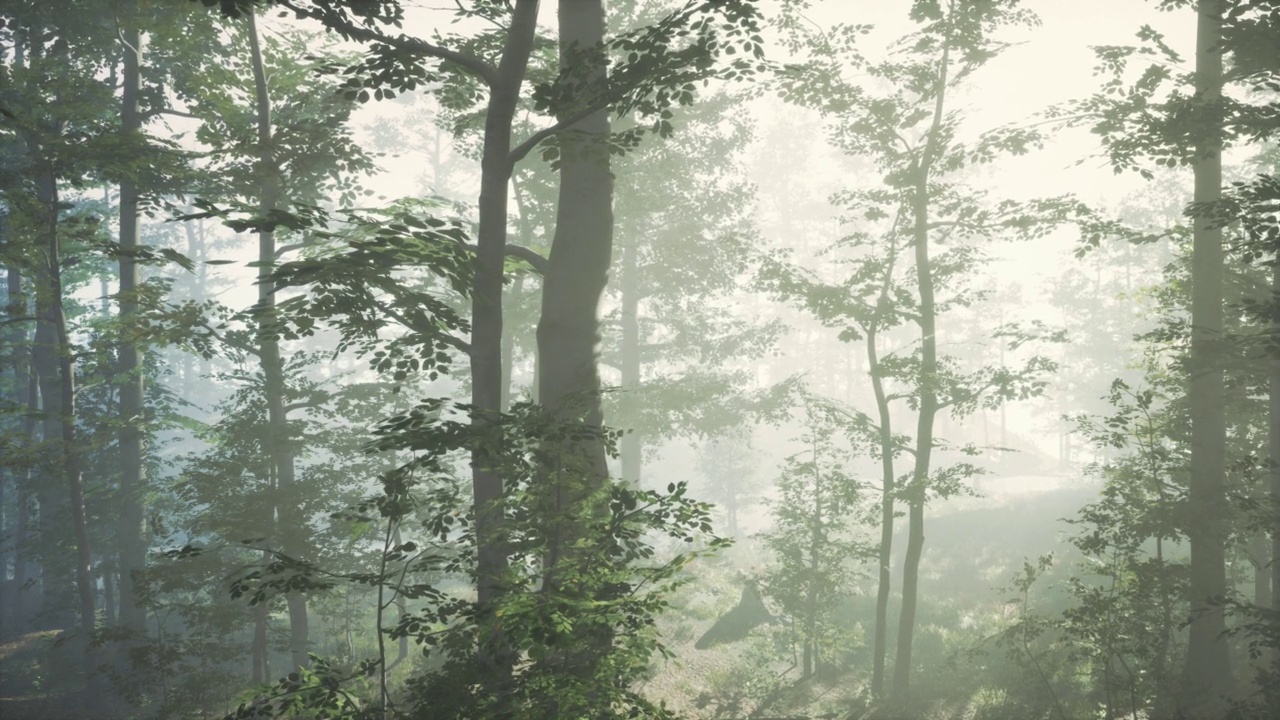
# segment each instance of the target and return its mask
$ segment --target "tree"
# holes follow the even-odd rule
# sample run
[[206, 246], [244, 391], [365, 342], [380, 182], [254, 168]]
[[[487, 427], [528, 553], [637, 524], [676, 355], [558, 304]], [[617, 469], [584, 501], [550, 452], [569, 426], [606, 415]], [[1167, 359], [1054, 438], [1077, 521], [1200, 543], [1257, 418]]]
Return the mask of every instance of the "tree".
[[[1233, 682], [1222, 601], [1227, 591], [1225, 548], [1227, 531], [1225, 391], [1221, 360], [1223, 336], [1223, 263], [1221, 227], [1215, 227], [1210, 218], [1196, 218], [1193, 236], [1191, 328], [1188, 401], [1191, 411], [1191, 436], [1188, 538], [1191, 546], [1190, 595], [1192, 599], [1190, 638], [1184, 674], [1187, 706], [1200, 714], [1221, 715], [1221, 697], [1231, 693]], [[1203, 115], [1203, 124], [1194, 138], [1195, 203], [1214, 203], [1221, 197], [1222, 175], [1221, 117], [1217, 117], [1223, 79], [1221, 16], [1223, 8], [1220, 0], [1203, 0], [1195, 5], [1198, 17], [1196, 43], [1195, 105]]]
[[830, 658], [842, 636], [833, 612], [840, 600], [852, 593], [856, 563], [870, 554], [867, 546], [853, 529], [855, 516], [860, 512], [861, 488], [838, 457], [845, 454], [831, 439], [848, 415], [816, 398], [805, 402], [806, 430], [801, 439], [807, 449], [785, 459], [780, 480], [781, 497], [773, 512], [775, 523], [772, 530], [763, 534], [764, 543], [775, 553], [778, 563], [765, 573], [764, 589], [797, 624], [802, 652], [802, 678], [808, 678]]
[[[138, 345], [126, 338], [119, 346], [120, 402], [120, 485], [121, 511], [119, 527], [120, 575], [120, 625], [128, 634], [145, 635], [145, 610], [141, 605], [141, 594], [137, 586], [146, 563], [145, 515], [142, 497], [145, 481], [143, 436], [145, 380]], [[127, 175], [121, 180], [119, 207], [119, 322], [127, 327], [134, 323], [139, 311], [139, 268], [135, 257], [140, 244], [139, 191], [136, 178]], [[121, 40], [123, 64], [121, 107], [121, 133], [127, 136], [140, 133], [142, 126], [140, 101], [143, 37], [137, 26], [136, 6], [133, 17], [128, 18]]]
[[[1078, 104], [1084, 118], [1102, 138], [1104, 150], [1113, 167], [1152, 177], [1151, 164], [1192, 168], [1194, 176], [1191, 330], [1186, 399], [1191, 413], [1190, 479], [1185, 526], [1192, 548], [1190, 634], [1182, 697], [1184, 711], [1220, 717], [1233, 687], [1223, 603], [1227, 592], [1226, 549], [1231, 514], [1227, 496], [1227, 437], [1225, 408], [1222, 221], [1204, 209], [1215, 206], [1221, 196], [1223, 151], [1238, 139], [1263, 139], [1274, 133], [1273, 124], [1261, 119], [1266, 107], [1235, 98], [1223, 90], [1230, 84], [1253, 86], [1266, 82], [1269, 52], [1255, 53], [1258, 40], [1272, 30], [1270, 6], [1205, 0], [1194, 4], [1197, 20], [1195, 71], [1175, 74], [1168, 68], [1182, 60], [1157, 32], [1145, 27], [1139, 34], [1142, 47], [1100, 47], [1099, 59], [1112, 76], [1104, 91]], [[1141, 52], [1161, 61], [1143, 68], [1143, 78], [1135, 82], [1125, 79], [1130, 59]], [[1227, 73], [1223, 55], [1232, 54], [1236, 64]], [[1192, 3], [1166, 3], [1161, 8], [1184, 8]]]
[[[930, 495], [947, 496], [978, 470], [966, 461], [935, 468], [933, 454], [942, 445], [935, 435], [935, 418], [945, 410], [956, 416], [1043, 392], [1042, 375], [1056, 368], [1046, 357], [1030, 356], [1020, 368], [988, 367], [965, 373], [954, 359], [938, 353], [939, 318], [947, 309], [971, 303], [978, 294], [965, 288], [965, 279], [981, 261], [981, 249], [964, 242], [1001, 237], [1031, 238], [1087, 211], [1068, 197], [1021, 202], [981, 203], [983, 197], [951, 179], [964, 168], [992, 160], [999, 153], [1022, 153], [1039, 142], [1036, 131], [1006, 128], [990, 131], [968, 145], [955, 139], [961, 118], [947, 107], [948, 94], [1004, 47], [993, 35], [1004, 26], [1030, 22], [1034, 18], [1014, 1], [972, 6], [916, 2], [909, 15], [921, 28], [903, 41], [907, 59], [870, 62], [858, 48], [867, 26], [841, 24], [824, 31], [809, 31], [798, 13], [805, 4], [797, 3], [779, 20], [808, 59], [781, 69], [779, 87], [784, 100], [816, 108], [833, 121], [833, 141], [849, 155], [869, 154], [884, 174], [883, 189], [849, 189], [835, 198], [877, 231], [860, 229], [840, 242], [854, 250], [849, 278], [834, 283], [775, 263], [764, 277], [778, 295], [797, 299], [828, 326], [840, 328], [843, 341], [865, 340], [878, 418], [860, 415], [850, 428], [882, 464], [880, 573], [873, 681], [877, 693], [883, 681], [892, 525], [897, 500], [908, 505], [908, 527], [892, 693], [895, 702], [906, 703], [909, 696], [919, 568], [924, 539], [924, 509]], [[882, 355], [876, 343], [891, 329], [909, 322], [919, 330], [910, 354]], [[901, 438], [892, 432], [889, 403], [905, 399], [915, 416], [915, 435]], [[1045, 328], [998, 328], [993, 335], [1015, 348], [1034, 338], [1055, 339]], [[845, 80], [846, 68], [854, 68], [886, 86], [881, 94]], [[899, 478], [893, 459], [909, 453], [914, 464], [908, 477]], [[900, 259], [910, 259], [910, 276], [904, 282], [895, 276]], [[900, 391], [889, 390], [887, 380], [899, 385]]]
[[[84, 57], [103, 44], [103, 35], [92, 31], [93, 18], [84, 18], [84, 26], [54, 23], [43, 11], [51, 8], [16, 7], [5, 14], [14, 22], [5, 39], [21, 45], [20, 60], [11, 71], [13, 89], [21, 91], [2, 110], [6, 140], [22, 148], [17, 164], [27, 176], [5, 173], [5, 195], [10, 208], [8, 220], [10, 238], [23, 237], [6, 255], [6, 264], [26, 271], [33, 278], [35, 331], [30, 367], [39, 395], [42, 439], [48, 460], [43, 469], [47, 478], [38, 494], [41, 545], [52, 552], [62, 522], [70, 526], [74, 560], [60, 568], [55, 552], [42, 553], [41, 567], [44, 602], [63, 598], [65, 589], [75, 584], [75, 608], [60, 607], [52, 614], [62, 623], [70, 610], [76, 615], [82, 642], [87, 646], [95, 630], [96, 593], [93, 578], [93, 551], [86, 509], [81, 449], [77, 440], [76, 375], [77, 348], [73, 345], [69, 294], [75, 282], [63, 255], [76, 244], [93, 245], [97, 228], [93, 219], [78, 216], [64, 190], [85, 181], [93, 172], [92, 162], [101, 158], [76, 158], [85, 144], [106, 150], [100, 140], [107, 132], [96, 113], [95, 100], [102, 101], [104, 90], [93, 75], [101, 65]], [[58, 96], [77, 96], [78, 103], [57, 103]]]

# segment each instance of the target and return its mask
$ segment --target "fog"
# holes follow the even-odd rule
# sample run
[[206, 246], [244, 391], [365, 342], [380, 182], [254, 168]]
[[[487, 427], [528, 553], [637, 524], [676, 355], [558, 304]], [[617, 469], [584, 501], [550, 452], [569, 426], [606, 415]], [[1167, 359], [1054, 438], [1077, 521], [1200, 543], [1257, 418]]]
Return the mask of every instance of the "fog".
[[601, 718], [953, 720], [1247, 719], [1280, 715], [1277, 536], [1280, 481], [1276, 144], [1280, 8], [1269, 2], [682, 0], [174, 0], [0, 3], [0, 261], [7, 273], [0, 338], [0, 718]]

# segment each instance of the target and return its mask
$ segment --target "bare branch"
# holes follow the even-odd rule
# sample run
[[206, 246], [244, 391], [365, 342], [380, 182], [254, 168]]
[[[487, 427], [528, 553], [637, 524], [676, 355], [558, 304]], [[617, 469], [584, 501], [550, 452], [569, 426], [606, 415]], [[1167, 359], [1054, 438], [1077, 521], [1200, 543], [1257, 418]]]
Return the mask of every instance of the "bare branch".
[[[527, 247], [516, 244], [506, 243], [504, 247], [506, 255], [512, 257], [524, 260], [538, 273], [545, 276], [548, 268], [548, 260], [537, 252]], [[463, 246], [468, 250], [474, 253], [478, 250], [477, 246], [472, 244], [467, 244]]]
[[306, 247], [310, 244], [302, 241], [302, 243], [296, 243], [283, 245], [277, 248], [274, 255], [277, 259], [281, 257], [286, 253]]
[[524, 260], [532, 266], [536, 272], [545, 276], [548, 269], [548, 260], [537, 252], [524, 246], [509, 243], [505, 245], [505, 251], [506, 255]]
[[142, 114], [141, 118], [144, 122], [152, 118], [163, 115], [173, 116], [191, 119], [202, 119], [198, 116], [188, 112], [167, 108], [158, 108]]
[[536, 132], [527, 139], [512, 149], [509, 155], [509, 163], [513, 166], [524, 158], [542, 141], [552, 136], [568, 129], [575, 124], [608, 107], [613, 102], [611, 98], [582, 109], [570, 116], [550, 126]]

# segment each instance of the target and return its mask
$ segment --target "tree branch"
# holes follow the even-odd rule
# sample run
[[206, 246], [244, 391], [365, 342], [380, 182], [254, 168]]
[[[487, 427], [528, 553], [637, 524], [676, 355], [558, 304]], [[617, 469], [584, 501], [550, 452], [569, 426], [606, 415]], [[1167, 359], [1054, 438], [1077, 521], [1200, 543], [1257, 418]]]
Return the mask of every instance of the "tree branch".
[[409, 318], [384, 302], [377, 302], [378, 307], [389, 316], [396, 320], [405, 327], [422, 333], [429, 336], [433, 339], [437, 339], [469, 356], [472, 349], [468, 343], [446, 332], [439, 332], [435, 327], [421, 328]]
[[505, 254], [509, 256], [525, 260], [528, 263], [541, 275], [545, 276], [548, 269], [548, 260], [537, 252], [524, 246], [513, 244], [505, 244]]
[[296, 243], [283, 245], [277, 248], [274, 255], [277, 259], [283, 256], [285, 253], [300, 249], [307, 247], [310, 243], [302, 242], [300, 243]]
[[451, 62], [479, 77], [491, 88], [496, 81], [497, 69], [479, 57], [432, 44], [422, 40], [402, 35], [394, 37], [378, 31], [356, 25], [335, 12], [301, 8], [291, 0], [280, 0], [280, 4], [292, 10], [301, 17], [314, 19], [348, 39], [382, 43], [397, 49], [422, 57], [428, 57]]
[[597, 112], [605, 110], [616, 98], [609, 97], [583, 109], [566, 118], [538, 131], [512, 149], [508, 157], [509, 162], [512, 167], [524, 158], [542, 141], [567, 129]]
[[200, 116], [187, 112], [168, 108], [160, 108], [146, 112], [141, 115], [141, 120], [145, 121], [160, 115], [167, 115], [200, 120]]
[[323, 401], [317, 400], [312, 400], [310, 401], [302, 401], [289, 404], [284, 407], [284, 412], [287, 414], [292, 411], [305, 408], [313, 408], [320, 407], [323, 403]]
[[[505, 255], [525, 260], [539, 274], [545, 276], [548, 266], [548, 260], [537, 252], [527, 247], [516, 244], [505, 243]], [[472, 244], [465, 244], [464, 247], [468, 250], [474, 253], [478, 250], [477, 246]]]
[[247, 353], [256, 357], [260, 356], [259, 350], [250, 345], [240, 343], [233, 341], [219, 333], [216, 329], [206, 323], [202, 327], [209, 335], [221, 343], [227, 346]]

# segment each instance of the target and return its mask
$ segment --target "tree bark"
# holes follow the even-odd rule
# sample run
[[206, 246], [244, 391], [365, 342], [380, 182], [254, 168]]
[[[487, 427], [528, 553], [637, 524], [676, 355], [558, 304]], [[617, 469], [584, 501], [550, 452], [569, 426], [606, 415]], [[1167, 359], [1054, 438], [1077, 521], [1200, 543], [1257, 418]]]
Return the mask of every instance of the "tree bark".
[[72, 572], [64, 556], [57, 552], [58, 530], [67, 526], [69, 507], [56, 490], [59, 480], [57, 460], [60, 456], [60, 426], [57, 409], [60, 405], [60, 384], [58, 378], [56, 334], [46, 308], [50, 291], [47, 270], [42, 267], [36, 271], [35, 284], [37, 323], [32, 346], [31, 382], [39, 401], [33, 404], [39, 416], [40, 451], [43, 457], [36, 470], [35, 487], [36, 511], [33, 515], [32, 535], [36, 542], [33, 554], [37, 560], [38, 576], [34, 614], [54, 626], [70, 624], [68, 592]]
[[[24, 589], [28, 569], [27, 562], [30, 551], [30, 490], [32, 470], [29, 466], [19, 471], [11, 470], [7, 473], [12, 479], [15, 497], [15, 518], [11, 541], [14, 572], [13, 580], [6, 595], [0, 598], [4, 613], [4, 630], [8, 633], [17, 634], [26, 630], [30, 620], [28, 594]], [[36, 414], [38, 410], [38, 392], [35, 379], [30, 372], [31, 351], [25, 348], [29, 335], [25, 324], [11, 322], [5, 329], [4, 343], [11, 348], [13, 377], [12, 394], [13, 407], [26, 407], [26, 413], [21, 422], [20, 442], [30, 444], [35, 442]], [[8, 267], [7, 272], [7, 313], [10, 320], [27, 316], [29, 309], [20, 271], [15, 267]], [[7, 566], [0, 563], [0, 569]]]
[[[621, 356], [619, 364], [621, 372], [621, 385], [627, 405], [635, 407], [636, 401], [634, 394], [638, 389], [641, 381], [640, 332], [638, 311], [640, 290], [640, 282], [637, 258], [637, 239], [633, 238], [623, 246], [620, 279], [621, 303]], [[622, 438], [619, 446], [622, 481], [631, 487], [639, 487], [643, 464], [643, 441], [641, 435], [632, 428]]]
[[[1181, 702], [1183, 711], [1200, 718], [1221, 717], [1233, 683], [1223, 606], [1227, 590], [1225, 551], [1228, 509], [1225, 491], [1226, 439], [1224, 373], [1221, 360], [1223, 336], [1223, 263], [1222, 232], [1210, 218], [1195, 217], [1193, 235], [1190, 373], [1188, 396], [1191, 420], [1191, 447], [1187, 531], [1190, 547], [1190, 631]], [[1198, 204], [1220, 200], [1222, 183], [1220, 102], [1222, 85], [1221, 8], [1220, 0], [1200, 0], [1197, 5], [1198, 22], [1195, 80], [1195, 103], [1207, 125], [1195, 139], [1194, 200]]]
[[[871, 686], [872, 694], [877, 697], [883, 696], [887, 649], [887, 612], [892, 583], [891, 572], [895, 506], [896, 474], [892, 440], [892, 419], [890, 407], [880, 370], [878, 351], [878, 319], [873, 319], [866, 332], [866, 348], [868, 367], [878, 414], [882, 481], [881, 516], [881, 534], [878, 557], [879, 570], [873, 643], [873, 673]], [[886, 301], [894, 263], [891, 259], [879, 301], [882, 307]]]
[[908, 534], [903, 575], [903, 596], [897, 641], [892, 694], [895, 702], [905, 703], [909, 700], [912, 647], [918, 598], [918, 576], [924, 541], [924, 510], [933, 444], [934, 420], [938, 408], [937, 379], [936, 307], [929, 249], [930, 181], [932, 165], [940, 151], [948, 77], [951, 39], [944, 39], [935, 90], [933, 118], [924, 148], [916, 162], [912, 195], [913, 235], [917, 288], [920, 303], [918, 323], [921, 334], [921, 363], [918, 381], [919, 399], [915, 448], [915, 464], [908, 493]]
[[255, 684], [266, 684], [270, 679], [269, 653], [268, 640], [268, 629], [267, 624], [269, 616], [268, 604], [264, 601], [252, 608], [254, 627], [251, 649], [252, 663], [252, 679]]
[[[560, 135], [561, 153], [560, 182], [555, 232], [543, 285], [541, 313], [536, 335], [540, 360], [539, 402], [555, 419], [566, 424], [580, 424], [594, 436], [601, 427], [600, 381], [597, 367], [598, 305], [605, 287], [612, 253], [612, 203], [613, 181], [606, 142], [610, 131], [607, 111], [597, 111]], [[609, 475], [603, 443], [597, 436], [564, 445], [548, 478], [555, 488], [555, 516], [566, 513], [586, 495], [603, 486]], [[560, 55], [562, 70], [581, 73], [580, 63], [591, 61], [593, 50], [603, 41], [605, 24], [601, 0], [559, 0]], [[551, 575], [563, 555], [573, 529], [561, 526], [553, 535], [547, 561]], [[603, 81], [605, 69], [602, 65], [587, 72], [590, 82]]]
[[[119, 344], [118, 374], [120, 378], [120, 514], [118, 527], [120, 567], [119, 619], [121, 627], [130, 635], [145, 635], [145, 615], [136, 584], [145, 566], [147, 545], [143, 501], [145, 478], [143, 438], [144, 412], [144, 376], [138, 347], [129, 334], [133, 332], [132, 324], [138, 312], [137, 294], [139, 271], [132, 253], [140, 244], [138, 194], [137, 182], [128, 176], [120, 181], [119, 242], [122, 252], [119, 259], [119, 321], [127, 336]], [[131, 136], [141, 133], [141, 119], [139, 106], [140, 68], [142, 57], [141, 35], [131, 23], [123, 31], [123, 93], [121, 119], [122, 135]]]
[[[301, 559], [305, 549], [304, 522], [298, 507], [295, 461], [286, 408], [286, 386], [283, 364], [276, 327], [276, 289], [272, 275], [276, 257], [276, 244], [273, 230], [259, 231], [258, 286], [259, 359], [264, 379], [264, 396], [267, 406], [267, 438], [276, 487], [276, 528], [281, 550], [288, 556]], [[283, 192], [283, 180], [273, 154], [271, 104], [254, 12], [246, 13], [255, 90], [260, 182], [259, 212], [264, 217], [278, 208]], [[290, 655], [294, 670], [310, 666], [308, 647], [309, 633], [306, 597], [298, 592], [288, 592], [285, 596], [290, 622]]]
[[[1269, 471], [1271, 508], [1273, 512], [1280, 511], [1280, 356], [1275, 349], [1274, 343], [1280, 340], [1280, 251], [1272, 268], [1272, 350], [1267, 359], [1269, 380], [1269, 397], [1268, 434], [1270, 465]], [[1270, 578], [1260, 577], [1256, 581], [1263, 584], [1270, 580], [1269, 607], [1280, 614], [1280, 529], [1273, 525], [1270, 530]], [[1273, 648], [1271, 660], [1273, 672], [1280, 671], [1280, 648]]]
[[[607, 280], [612, 251], [612, 182], [607, 141], [610, 131], [607, 111], [598, 111], [560, 133], [560, 181], [555, 230], [544, 279], [537, 339], [539, 362], [539, 403], [560, 428], [582, 428], [583, 434], [571, 431], [546, 450], [540, 481], [547, 514], [547, 546], [543, 576], [544, 593], [572, 593], [576, 590], [560, 583], [561, 574], [576, 563], [574, 549], [583, 537], [582, 514], [591, 511], [584, 503], [608, 482], [607, 458], [601, 432], [603, 423], [596, 349], [598, 338], [598, 308]], [[604, 81], [605, 69], [595, 53], [604, 39], [605, 21], [602, 0], [559, 0], [560, 70], [587, 85], [587, 96]], [[567, 674], [589, 679], [612, 641], [609, 629], [577, 627], [574, 640], [551, 660]], [[584, 601], [593, 599], [578, 591]], [[562, 116], [573, 110], [561, 108]], [[560, 707], [553, 714], [565, 713]]]
[[[515, 338], [512, 333], [504, 332], [503, 338], [501, 368], [502, 372], [501, 385], [500, 411], [504, 413], [509, 411], [511, 405], [515, 350]], [[520, 275], [514, 280], [508, 296], [508, 300], [504, 302], [504, 307], [509, 307], [511, 303], [517, 302], [524, 296], [524, 276]]]
[[[55, 466], [68, 490], [73, 535], [76, 551], [74, 562], [74, 579], [77, 589], [79, 626], [86, 647], [95, 631], [95, 589], [92, 570], [92, 552], [86, 513], [80, 455], [77, 441], [75, 368], [64, 304], [64, 292], [61, 268], [59, 221], [59, 192], [53, 171], [50, 167], [37, 178], [37, 190], [41, 206], [47, 208], [43, 238], [46, 265], [43, 269], [46, 282], [44, 297], [36, 296], [41, 323], [45, 325], [52, 372], [47, 381], [41, 377], [42, 406], [46, 416], [46, 442], [53, 445]], [[50, 528], [42, 506], [42, 528], [46, 533]], [[92, 665], [86, 652], [86, 666]]]
[[[472, 389], [472, 426], [479, 436], [487, 434], [492, 423], [499, 417], [502, 405], [502, 296], [509, 185], [512, 173], [512, 124], [535, 36], [538, 0], [516, 0], [497, 72], [491, 83], [486, 112], [482, 157], [475, 272], [473, 277], [470, 358]], [[514, 656], [505, 640], [496, 611], [508, 567], [507, 547], [501, 535], [504, 516], [503, 481], [487, 443], [477, 443], [472, 452], [472, 479], [477, 545], [477, 622], [481, 628], [478, 655], [481, 684], [488, 696], [496, 698], [500, 713], [505, 706]]]

